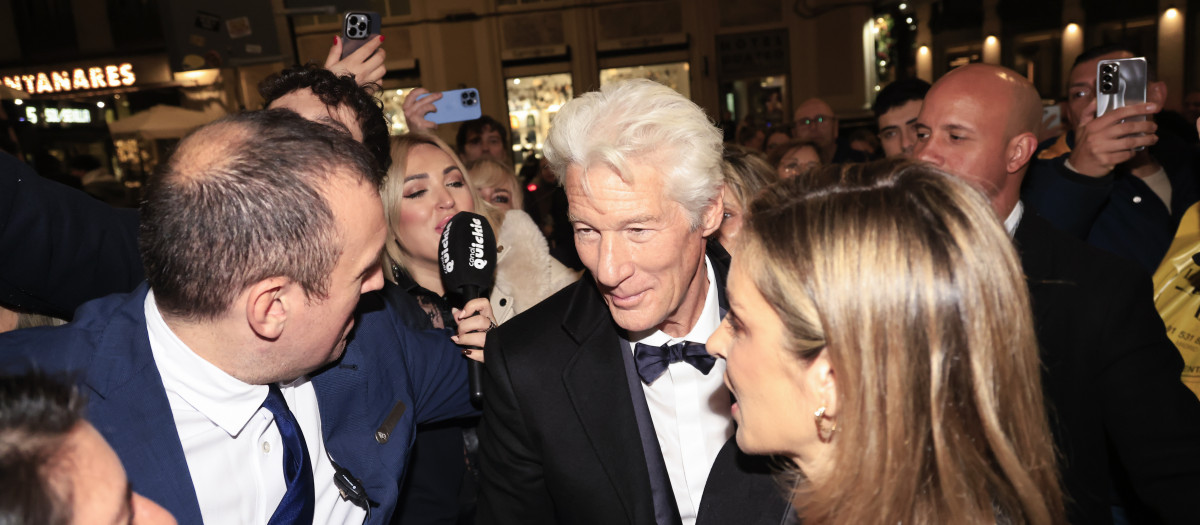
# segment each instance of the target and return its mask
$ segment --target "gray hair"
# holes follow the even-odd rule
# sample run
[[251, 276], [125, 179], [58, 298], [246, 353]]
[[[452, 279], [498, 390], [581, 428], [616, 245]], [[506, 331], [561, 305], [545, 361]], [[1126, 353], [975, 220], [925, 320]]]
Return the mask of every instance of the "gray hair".
[[667, 197], [681, 204], [688, 213], [691, 227], [699, 227], [704, 210], [719, 197], [723, 182], [721, 169], [722, 135], [697, 105], [668, 87], [646, 79], [635, 79], [605, 85], [598, 91], [587, 93], [567, 103], [553, 119], [550, 133], [543, 150], [545, 157], [561, 183], [565, 184], [568, 166], [581, 167], [585, 191], [588, 187], [586, 177], [590, 168], [599, 165], [612, 169], [627, 183], [633, 182], [628, 163], [635, 162], [652, 167], [664, 175]]

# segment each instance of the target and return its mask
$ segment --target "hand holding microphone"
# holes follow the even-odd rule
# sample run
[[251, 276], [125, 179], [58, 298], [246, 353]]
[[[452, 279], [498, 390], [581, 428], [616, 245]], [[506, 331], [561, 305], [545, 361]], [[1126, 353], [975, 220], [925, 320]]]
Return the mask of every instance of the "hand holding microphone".
[[[439, 250], [439, 267], [447, 298], [471, 305], [471, 300], [480, 299], [486, 303], [488, 292], [493, 284], [496, 262], [496, 246], [495, 237], [487, 220], [480, 215], [469, 212], [459, 212], [446, 225], [442, 233]], [[489, 304], [484, 310], [477, 302], [470, 308], [475, 314], [483, 313], [470, 318], [455, 316], [459, 323], [459, 334], [453, 338], [460, 345], [468, 345], [468, 341], [459, 341], [468, 334], [463, 329], [490, 329], [494, 324]], [[478, 359], [468, 363], [469, 385], [472, 401], [480, 404], [482, 397], [482, 364]], [[481, 349], [486, 336], [477, 331], [471, 334], [472, 343], [477, 340]], [[464, 304], [464, 312], [468, 311]]]
[[475, 361], [484, 362], [484, 354], [483, 350], [486, 340], [486, 333], [495, 326], [489, 298], [482, 297], [468, 301], [461, 310], [456, 308], [452, 309], [458, 328], [457, 335], [450, 338], [463, 349], [463, 355]]

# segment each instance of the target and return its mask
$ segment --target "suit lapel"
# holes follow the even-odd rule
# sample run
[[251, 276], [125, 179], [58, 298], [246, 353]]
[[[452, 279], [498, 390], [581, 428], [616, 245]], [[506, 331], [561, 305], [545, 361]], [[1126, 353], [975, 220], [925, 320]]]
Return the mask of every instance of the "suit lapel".
[[92, 390], [87, 415], [121, 458], [133, 489], [171, 511], [180, 523], [200, 523], [202, 519], [192, 480], [162, 381], [152, 356], [143, 309], [147, 288], [144, 283], [120, 307], [100, 334], [95, 356], [86, 373], [84, 383]]
[[[579, 285], [564, 317], [564, 327], [579, 346], [564, 369], [562, 378], [565, 389], [591, 445], [620, 500], [630, 523], [652, 523], [654, 514], [649, 477], [621, 354], [621, 342], [606, 305], [593, 284]], [[590, 273], [581, 278], [593, 283]]]

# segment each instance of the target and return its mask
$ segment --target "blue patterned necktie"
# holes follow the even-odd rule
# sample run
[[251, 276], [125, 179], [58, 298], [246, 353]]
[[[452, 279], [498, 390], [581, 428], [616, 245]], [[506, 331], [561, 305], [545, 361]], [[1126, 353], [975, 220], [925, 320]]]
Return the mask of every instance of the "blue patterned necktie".
[[664, 344], [658, 347], [639, 343], [635, 344], [635, 361], [638, 373], [644, 383], [650, 385], [665, 372], [670, 364], [678, 362], [685, 362], [693, 366], [698, 370], [707, 375], [716, 362], [716, 358], [708, 354], [704, 344], [686, 341], [674, 344]]
[[270, 519], [268, 525], [312, 524], [315, 504], [315, 493], [312, 468], [303, 434], [293, 414], [288, 407], [278, 386], [272, 384], [263, 406], [272, 412], [284, 446], [283, 463], [284, 476], [287, 487], [286, 492]]

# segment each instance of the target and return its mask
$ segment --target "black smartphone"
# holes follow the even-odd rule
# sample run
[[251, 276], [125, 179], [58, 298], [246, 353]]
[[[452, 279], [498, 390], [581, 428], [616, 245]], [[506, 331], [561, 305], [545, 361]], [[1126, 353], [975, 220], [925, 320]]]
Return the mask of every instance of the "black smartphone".
[[381, 31], [381, 18], [377, 12], [359, 11], [352, 11], [345, 13], [342, 27], [343, 47], [341, 55], [343, 59], [357, 50], [366, 43], [371, 35], [379, 35]]

